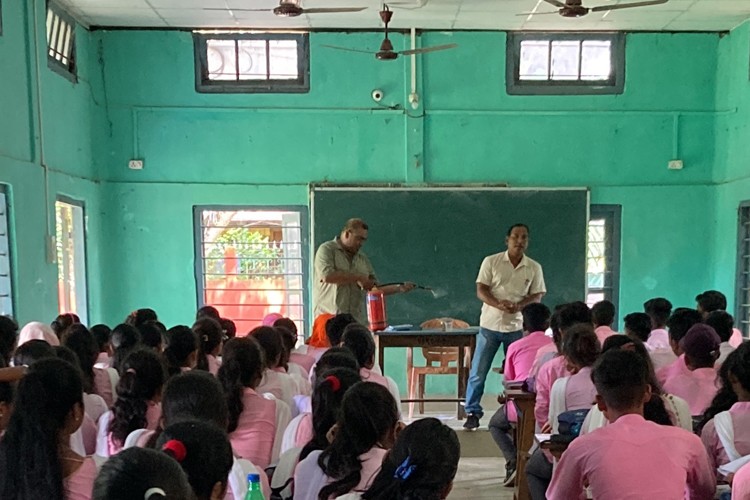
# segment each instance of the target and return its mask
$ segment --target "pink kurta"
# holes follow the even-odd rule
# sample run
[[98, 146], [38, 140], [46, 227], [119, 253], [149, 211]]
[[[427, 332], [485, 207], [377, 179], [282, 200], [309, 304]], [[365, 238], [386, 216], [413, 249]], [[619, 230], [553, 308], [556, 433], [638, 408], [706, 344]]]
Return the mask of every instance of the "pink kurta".
[[303, 353], [294, 351], [290, 353], [290, 362], [301, 366], [308, 375], [312, 367], [316, 361], [316, 357]]
[[655, 349], [670, 348], [669, 335], [667, 330], [663, 329], [655, 329], [651, 331], [651, 332], [645, 344], [651, 349]]
[[715, 487], [715, 478], [705, 451], [698, 437], [682, 429], [659, 425], [645, 420], [641, 415], [629, 414], [620, 417], [613, 423], [575, 439], [566, 450], [554, 471], [547, 498], [551, 500], [567, 500], [586, 499], [585, 485], [589, 486], [593, 499], [641, 500], [646, 499], [675, 499], [708, 500], [713, 498]]
[[547, 337], [543, 331], [533, 332], [510, 344], [508, 348], [507, 353], [504, 370], [504, 381], [513, 381], [524, 380], [528, 377], [537, 354], [541, 348], [551, 345], [554, 346], [551, 338]]
[[553, 358], [558, 354], [557, 347], [553, 342], [542, 347], [538, 350], [529, 373], [529, 377], [536, 377], [539, 371], [544, 364], [548, 361]]
[[732, 484], [732, 493], [731, 500], [746, 500], [750, 499], [750, 464], [747, 464], [738, 470], [734, 477]]
[[730, 345], [735, 348], [739, 347], [743, 342], [743, 339], [742, 334], [740, 330], [736, 328], [733, 328], [733, 332], [732, 335], [729, 340]]
[[64, 487], [66, 496], [66, 500], [91, 500], [93, 487], [98, 472], [96, 464], [92, 458], [85, 458], [81, 466], [71, 475], [64, 479]]
[[265, 469], [272, 461], [272, 452], [277, 431], [276, 426], [276, 400], [266, 399], [253, 389], [245, 388], [243, 398], [244, 409], [239, 417], [237, 429], [230, 433], [229, 437], [234, 451], [237, 456], [248, 460], [259, 467]]
[[657, 372], [662, 369], [671, 365], [678, 359], [671, 348], [650, 349], [650, 347], [648, 352], [655, 370]]
[[702, 415], [705, 410], [710, 404], [718, 389], [716, 385], [716, 379], [717, 375], [715, 370], [712, 366], [711, 368], [702, 368], [684, 373], [680, 373], [667, 379], [663, 386], [665, 392], [680, 397], [686, 401], [690, 407], [691, 415], [695, 416]]
[[686, 365], [684, 353], [683, 355], [681, 355], [668, 365], [656, 370], [657, 381], [663, 386], [666, 380], [670, 379], [682, 374], [686, 374], [689, 371]]
[[603, 325], [595, 328], [595, 333], [599, 341], [602, 346], [606, 339], [614, 335], [616, 335], [619, 333], [612, 330], [609, 326]]
[[570, 376], [566, 385], [565, 396], [565, 405], [568, 410], [573, 410], [589, 408], [594, 404], [597, 393], [596, 389], [591, 378], [591, 367], [585, 367], [575, 374]]
[[[323, 451], [314, 451], [299, 463], [294, 473], [295, 483], [294, 500], [317, 500], [320, 489], [332, 481], [323, 472], [318, 465], [318, 459]], [[383, 449], [376, 447], [359, 456], [362, 467], [360, 474], [360, 483], [351, 491], [364, 492], [370, 485], [382, 466], [383, 459], [388, 451]]]
[[557, 356], [543, 365], [540, 369], [536, 379], [536, 399], [534, 412], [536, 423], [539, 428], [543, 427], [547, 422], [549, 409], [550, 393], [553, 383], [559, 378], [571, 375], [566, 366], [565, 356]]
[[[743, 456], [750, 455], [750, 402], [737, 402], [729, 410], [734, 430], [734, 444], [738, 453]], [[731, 461], [728, 457], [720, 440], [715, 429], [714, 420], [710, 420], [704, 427], [701, 434], [701, 438], [708, 453], [711, 465], [714, 470], [718, 467], [726, 464]]]
[[290, 408], [295, 408], [294, 396], [297, 391], [297, 385], [293, 378], [282, 369], [284, 368], [279, 368], [280, 371], [269, 369], [265, 370], [263, 378], [260, 384], [256, 389], [258, 394], [268, 393], [272, 394], [275, 398], [285, 402]]
[[729, 342], [722, 342], [719, 347], [719, 351], [720, 355], [715, 364], [714, 368], [718, 370], [727, 358], [735, 349]]
[[217, 357], [210, 354], [206, 355], [208, 367], [208, 372], [215, 376], [216, 376], [221, 365], [221, 363]]
[[[145, 429], [153, 431], [159, 427], [162, 412], [161, 411], [161, 404], [150, 401], [147, 404], [146, 419], [147, 423]], [[109, 451], [109, 456], [113, 456], [123, 449], [125, 442], [119, 443], [113, 438], [112, 433], [108, 431], [107, 434], [107, 443]]]
[[119, 380], [119, 375], [115, 375], [114, 373], [110, 373], [111, 368], [104, 369], [94, 368], [94, 392], [102, 397], [108, 408], [111, 408], [114, 403], [115, 397], [115, 387], [113, 384], [113, 380]]

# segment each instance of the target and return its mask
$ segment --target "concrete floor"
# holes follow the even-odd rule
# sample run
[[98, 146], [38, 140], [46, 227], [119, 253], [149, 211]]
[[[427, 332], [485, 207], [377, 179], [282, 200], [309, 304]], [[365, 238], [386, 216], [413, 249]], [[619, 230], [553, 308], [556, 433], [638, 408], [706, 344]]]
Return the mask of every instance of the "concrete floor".
[[[487, 499], [500, 500], [509, 500], [513, 498], [513, 489], [502, 485], [505, 473], [505, 462], [490, 435], [486, 426], [490, 417], [499, 406], [494, 395], [485, 395], [482, 401], [482, 405], [485, 410], [485, 415], [481, 422], [482, 426], [477, 431], [471, 432], [464, 431], [462, 427], [463, 422], [456, 419], [456, 405], [442, 403], [428, 404], [424, 415], [419, 415], [415, 410], [414, 419], [429, 417], [439, 418], [447, 425], [457, 431], [461, 445], [461, 458], [458, 471], [449, 500], [460, 500], [464, 499], [481, 500]], [[403, 404], [403, 415], [408, 417], [408, 404]]]

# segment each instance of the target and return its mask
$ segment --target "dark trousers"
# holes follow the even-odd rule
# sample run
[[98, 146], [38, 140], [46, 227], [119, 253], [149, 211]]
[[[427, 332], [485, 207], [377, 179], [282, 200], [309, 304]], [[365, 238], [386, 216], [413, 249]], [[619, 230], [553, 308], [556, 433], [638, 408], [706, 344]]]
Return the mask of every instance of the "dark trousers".
[[506, 403], [497, 410], [491, 418], [488, 426], [490, 433], [501, 451], [507, 463], [516, 464], [517, 450], [514, 439], [513, 427], [508, 419], [506, 411], [506, 405], [511, 403]]

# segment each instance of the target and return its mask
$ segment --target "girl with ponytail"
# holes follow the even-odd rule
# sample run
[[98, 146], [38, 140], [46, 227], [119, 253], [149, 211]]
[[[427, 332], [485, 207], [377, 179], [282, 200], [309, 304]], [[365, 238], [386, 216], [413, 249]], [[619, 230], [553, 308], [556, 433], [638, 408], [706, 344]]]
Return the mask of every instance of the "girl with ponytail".
[[198, 341], [198, 351], [196, 369], [207, 371], [213, 375], [217, 375], [220, 364], [218, 356], [220, 356], [223, 343], [223, 331], [219, 322], [210, 318], [201, 318], [193, 325], [192, 329], [196, 336]]
[[360, 382], [352, 387], [344, 396], [336, 424], [329, 432], [330, 445], [323, 451], [313, 451], [298, 465], [294, 475], [295, 489], [294, 500], [326, 500], [354, 492], [361, 492], [367, 489], [380, 468], [384, 457], [392, 446], [401, 425], [398, 420], [398, 412], [396, 401], [386, 388], [378, 384], [366, 382]]
[[284, 430], [290, 421], [291, 413], [288, 405], [272, 396], [258, 394], [256, 390], [261, 381], [265, 364], [260, 345], [251, 337], [230, 339], [224, 347], [222, 364], [218, 372], [218, 377], [228, 404], [229, 414], [228, 433], [235, 453], [241, 458], [247, 459], [259, 467], [264, 468], [278, 459]]
[[[123, 447], [126, 439], [131, 432], [142, 428], [153, 430], [157, 429], [161, 415], [161, 396], [162, 388], [166, 378], [163, 365], [157, 354], [147, 349], [141, 349], [131, 353], [123, 364], [123, 373], [117, 387], [118, 398], [110, 413], [105, 414], [100, 421], [100, 438], [97, 448], [97, 453], [103, 456], [110, 456], [119, 452]], [[101, 441], [102, 429], [106, 429], [106, 448]]]
[[186, 326], [182, 325], [171, 327], [167, 332], [168, 345], [164, 351], [164, 357], [166, 361], [168, 374], [170, 377], [195, 368], [197, 362], [198, 350], [198, 340], [193, 330]]
[[84, 417], [82, 380], [78, 368], [60, 359], [48, 358], [36, 362], [18, 384], [14, 411], [0, 445], [0, 498], [7, 500], [41, 499], [50, 500], [89, 500], [96, 473], [96, 466], [93, 460], [75, 453], [70, 447], [70, 437], [80, 426]]

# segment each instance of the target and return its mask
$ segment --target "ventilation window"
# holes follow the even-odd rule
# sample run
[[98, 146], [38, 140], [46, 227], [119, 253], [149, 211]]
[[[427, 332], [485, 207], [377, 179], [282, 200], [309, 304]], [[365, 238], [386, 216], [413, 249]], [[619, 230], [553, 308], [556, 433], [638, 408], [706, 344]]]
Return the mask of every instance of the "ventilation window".
[[196, 88], [198, 92], [213, 93], [304, 93], [309, 91], [309, 48], [307, 34], [278, 33], [201, 33], [194, 33], [194, 39], [196, 62]]
[[50, 3], [47, 8], [46, 26], [48, 53], [48, 66], [55, 71], [75, 82], [77, 78], [76, 75], [75, 52], [75, 20], [54, 4]]
[[6, 187], [0, 184], [0, 315], [12, 316], [14, 312], [13, 308], [12, 263], [10, 251], [11, 247], [9, 225], [9, 207]]
[[566, 33], [512, 33], [508, 35], [507, 58], [507, 89], [509, 94], [618, 94], [623, 92], [624, 82], [624, 34], [602, 33], [570, 34]]

